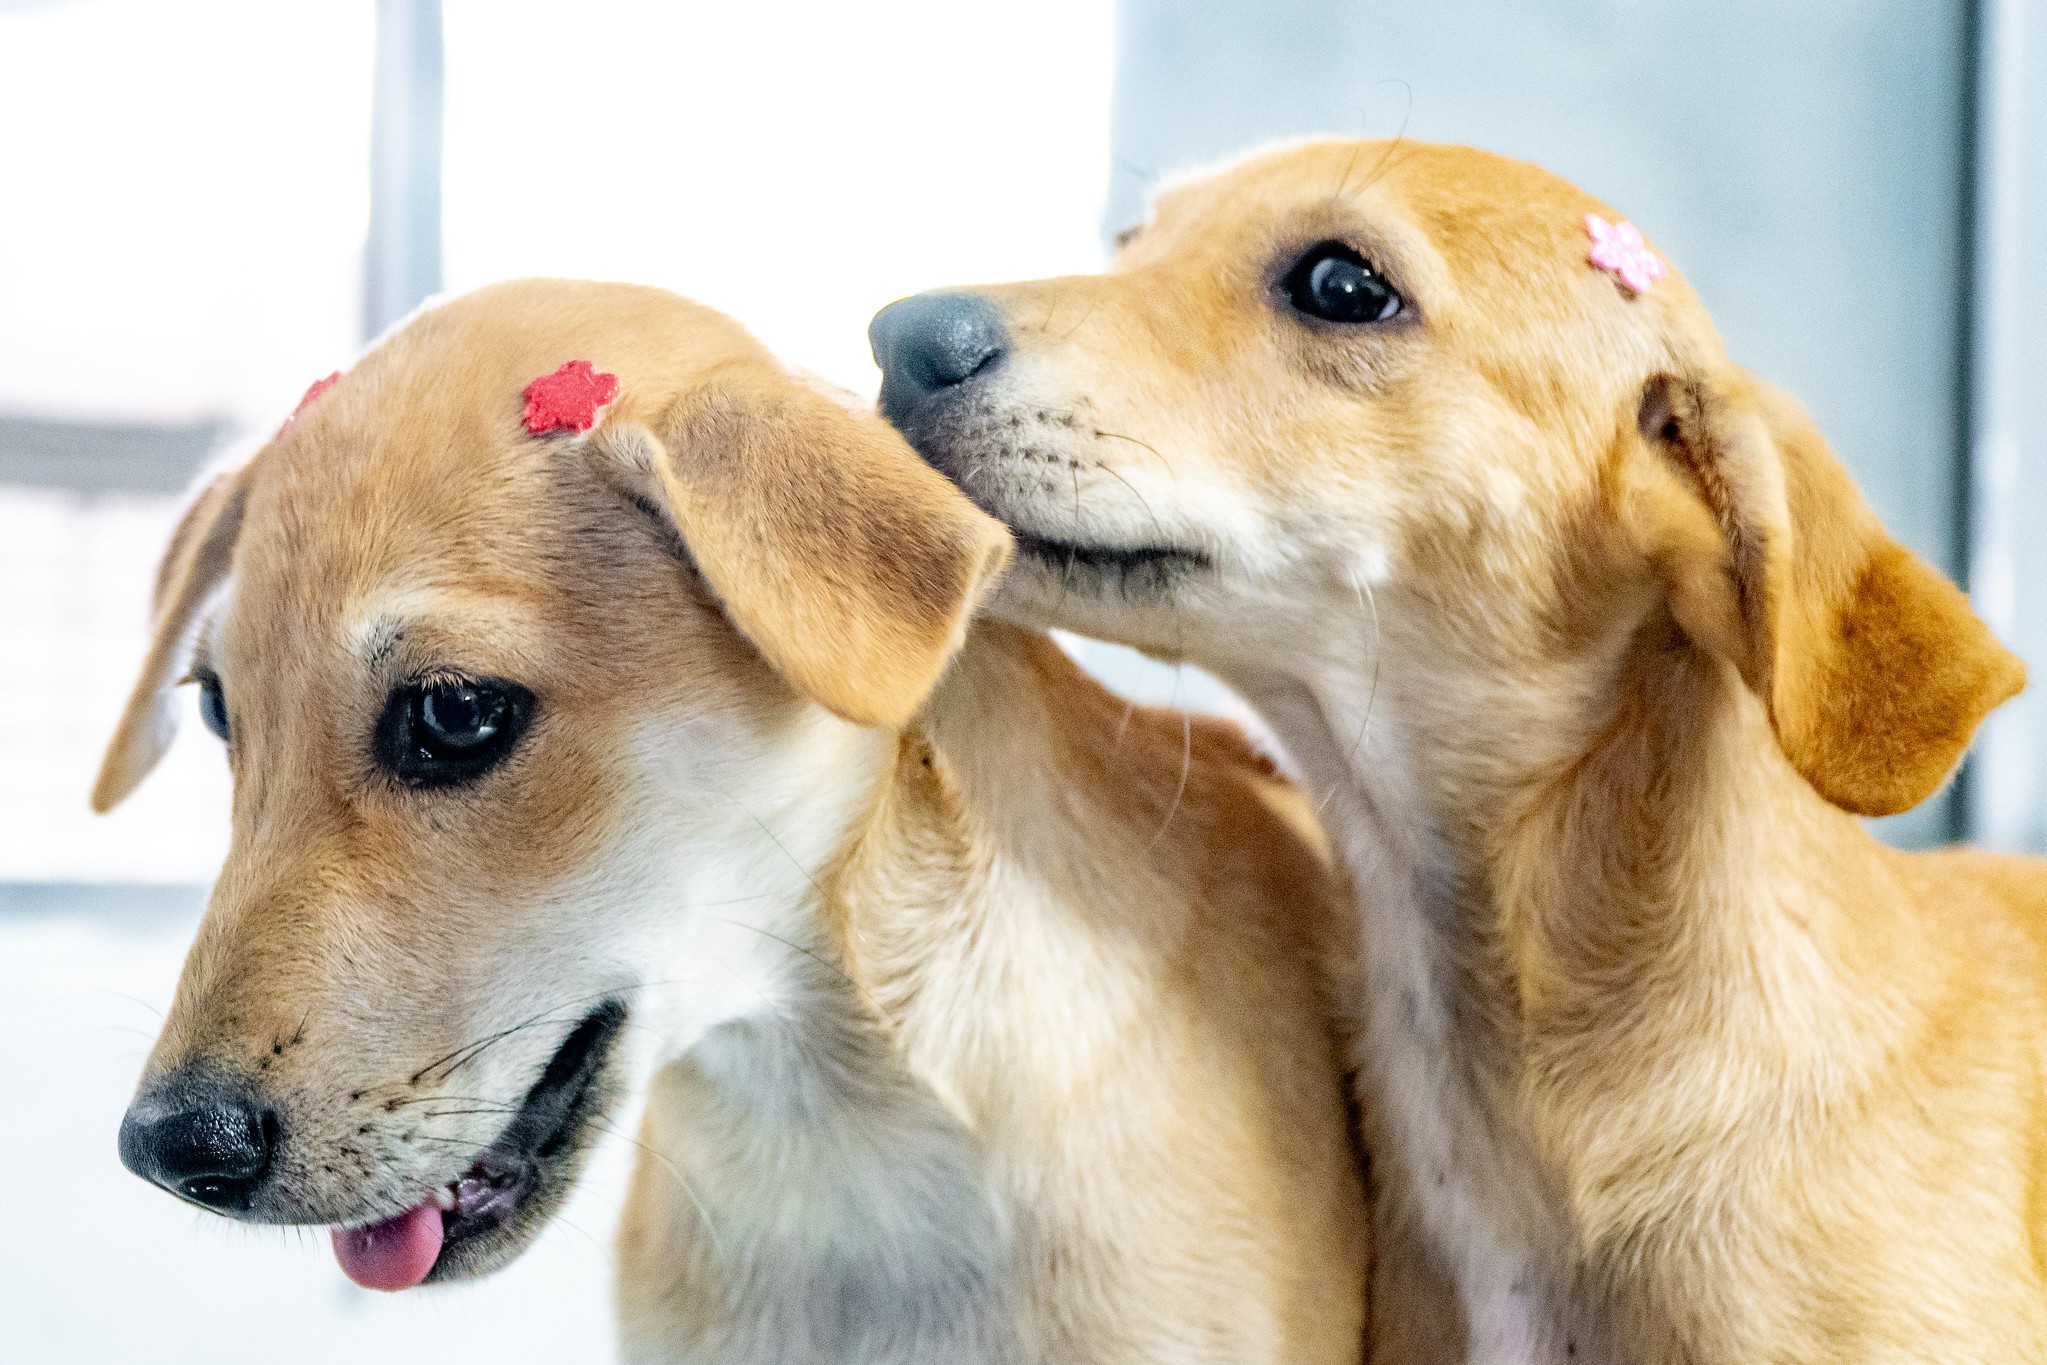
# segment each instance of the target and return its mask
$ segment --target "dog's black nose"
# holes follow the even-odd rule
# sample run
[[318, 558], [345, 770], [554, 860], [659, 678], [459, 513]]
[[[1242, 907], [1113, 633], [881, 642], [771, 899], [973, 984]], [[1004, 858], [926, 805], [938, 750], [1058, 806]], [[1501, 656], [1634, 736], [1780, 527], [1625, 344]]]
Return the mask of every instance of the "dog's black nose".
[[222, 1211], [244, 1210], [269, 1167], [279, 1130], [275, 1115], [263, 1109], [243, 1085], [217, 1072], [188, 1068], [149, 1083], [131, 1104], [120, 1128], [119, 1147], [122, 1163], [136, 1174], [194, 1202]]
[[973, 293], [942, 292], [920, 294], [887, 306], [870, 323], [869, 338], [875, 361], [884, 373], [879, 402], [882, 415], [899, 424], [929, 398], [994, 369], [1007, 352], [1007, 339], [1000, 313], [991, 301]]

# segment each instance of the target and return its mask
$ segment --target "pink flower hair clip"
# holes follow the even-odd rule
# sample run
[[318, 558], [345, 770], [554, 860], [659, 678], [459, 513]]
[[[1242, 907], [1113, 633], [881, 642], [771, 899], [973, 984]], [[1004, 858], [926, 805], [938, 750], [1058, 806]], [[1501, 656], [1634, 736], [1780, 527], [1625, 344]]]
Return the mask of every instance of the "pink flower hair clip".
[[1612, 225], [1595, 213], [1589, 213], [1585, 221], [1593, 242], [1589, 258], [1594, 265], [1615, 275], [1635, 295], [1646, 293], [1656, 281], [1669, 275], [1669, 268], [1647, 245], [1640, 230], [1627, 220]]

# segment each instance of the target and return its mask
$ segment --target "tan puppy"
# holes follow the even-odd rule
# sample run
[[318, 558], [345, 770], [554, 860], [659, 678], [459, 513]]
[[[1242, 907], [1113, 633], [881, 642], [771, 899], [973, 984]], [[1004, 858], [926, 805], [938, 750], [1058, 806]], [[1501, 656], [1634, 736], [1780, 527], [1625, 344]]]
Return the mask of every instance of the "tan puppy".
[[1852, 817], [1910, 808], [1950, 773], [1982, 714], [2018, 689], [2023, 674], [1945, 579], [1887, 537], [1797, 405], [1732, 366], [1696, 297], [1674, 276], [1638, 294], [1591, 261], [1588, 214], [1613, 212], [1541, 170], [1462, 148], [1325, 142], [1281, 151], [1166, 194], [1108, 274], [909, 300], [876, 319], [884, 407], [931, 459], [1016, 530], [1025, 551], [1002, 591], [1007, 611], [1199, 660], [1251, 697], [1303, 763], [1363, 893], [1368, 1133], [1384, 1200], [1377, 1316], [1398, 1359], [1434, 1352], [1489, 1362], [2047, 1360], [2047, 868], [1967, 851], [1910, 857], [1882, 846]]
[[[886, 429], [781, 369], [732, 322], [667, 294], [629, 286], [529, 280], [433, 307], [379, 345], [255, 456], [208, 487], [180, 528], [159, 583], [159, 634], [95, 795], [111, 807], [164, 747], [163, 702], [188, 666], [235, 769], [234, 844], [121, 1139], [130, 1166], [192, 1201], [250, 1221], [333, 1225], [343, 1266], [384, 1289], [481, 1274], [513, 1258], [556, 1208], [635, 1062], [656, 1071], [619, 1257], [625, 1354], [640, 1361], [1354, 1361], [1362, 1349], [1366, 1240], [1337, 1035], [1318, 989], [1318, 957], [1348, 935], [1306, 808], [1227, 728], [1129, 708], [1083, 677], [1047, 639], [991, 624], [946, 669], [1008, 538]], [[539, 435], [522, 426], [521, 387], [579, 357], [596, 363], [535, 400]], [[554, 413], [598, 422], [586, 436], [548, 426]]]

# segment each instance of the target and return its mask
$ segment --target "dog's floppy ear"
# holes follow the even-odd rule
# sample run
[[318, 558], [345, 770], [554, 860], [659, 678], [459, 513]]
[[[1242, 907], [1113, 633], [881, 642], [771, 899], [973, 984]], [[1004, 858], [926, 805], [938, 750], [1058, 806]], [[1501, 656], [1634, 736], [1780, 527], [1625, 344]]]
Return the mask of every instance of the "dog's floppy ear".
[[91, 807], [100, 814], [112, 810], [148, 775], [169, 747], [176, 731], [174, 692], [198, 612], [227, 575], [241, 526], [245, 495], [241, 469], [221, 474], [205, 486], [179, 521], [158, 571], [153, 606], [153, 636], [139, 675], [103, 759], [90, 796]]
[[2024, 666], [2002, 647], [1951, 582], [1887, 534], [1813, 424], [1793, 400], [1731, 369], [1707, 379], [1658, 375], [1644, 389], [1638, 417], [1640, 435], [1672, 478], [1640, 489], [1637, 509], [1652, 529], [1644, 540], [1663, 577], [1677, 622], [1699, 643], [1729, 659], [1766, 705], [1782, 752], [1823, 797], [1857, 815], [1889, 815], [1909, 809], [1932, 793], [1955, 767], [1982, 717], [2023, 687]]
[[958, 647], [979, 597], [1008, 561], [1008, 532], [928, 466], [882, 421], [787, 380], [772, 385], [735, 378], [680, 399], [653, 432], [624, 421], [601, 430], [592, 442], [658, 498], [694, 562], [737, 627], [792, 686], [843, 718], [860, 725], [900, 727], [919, 710]]

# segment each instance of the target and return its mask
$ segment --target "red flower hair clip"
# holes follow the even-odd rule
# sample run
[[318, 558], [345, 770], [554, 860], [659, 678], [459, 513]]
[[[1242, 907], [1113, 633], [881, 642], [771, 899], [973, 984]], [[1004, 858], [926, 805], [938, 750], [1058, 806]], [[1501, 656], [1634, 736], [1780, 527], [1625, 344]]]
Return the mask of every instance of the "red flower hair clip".
[[281, 435], [304, 411], [322, 395], [336, 384], [342, 373], [338, 370], [313, 382], [306, 390], [297, 404], [278, 429], [277, 435]]
[[592, 362], [578, 359], [566, 362], [555, 371], [532, 381], [523, 391], [525, 402], [523, 421], [530, 434], [540, 435], [557, 430], [588, 431], [596, 422], [598, 409], [613, 401], [621, 391], [617, 375], [595, 371]]

